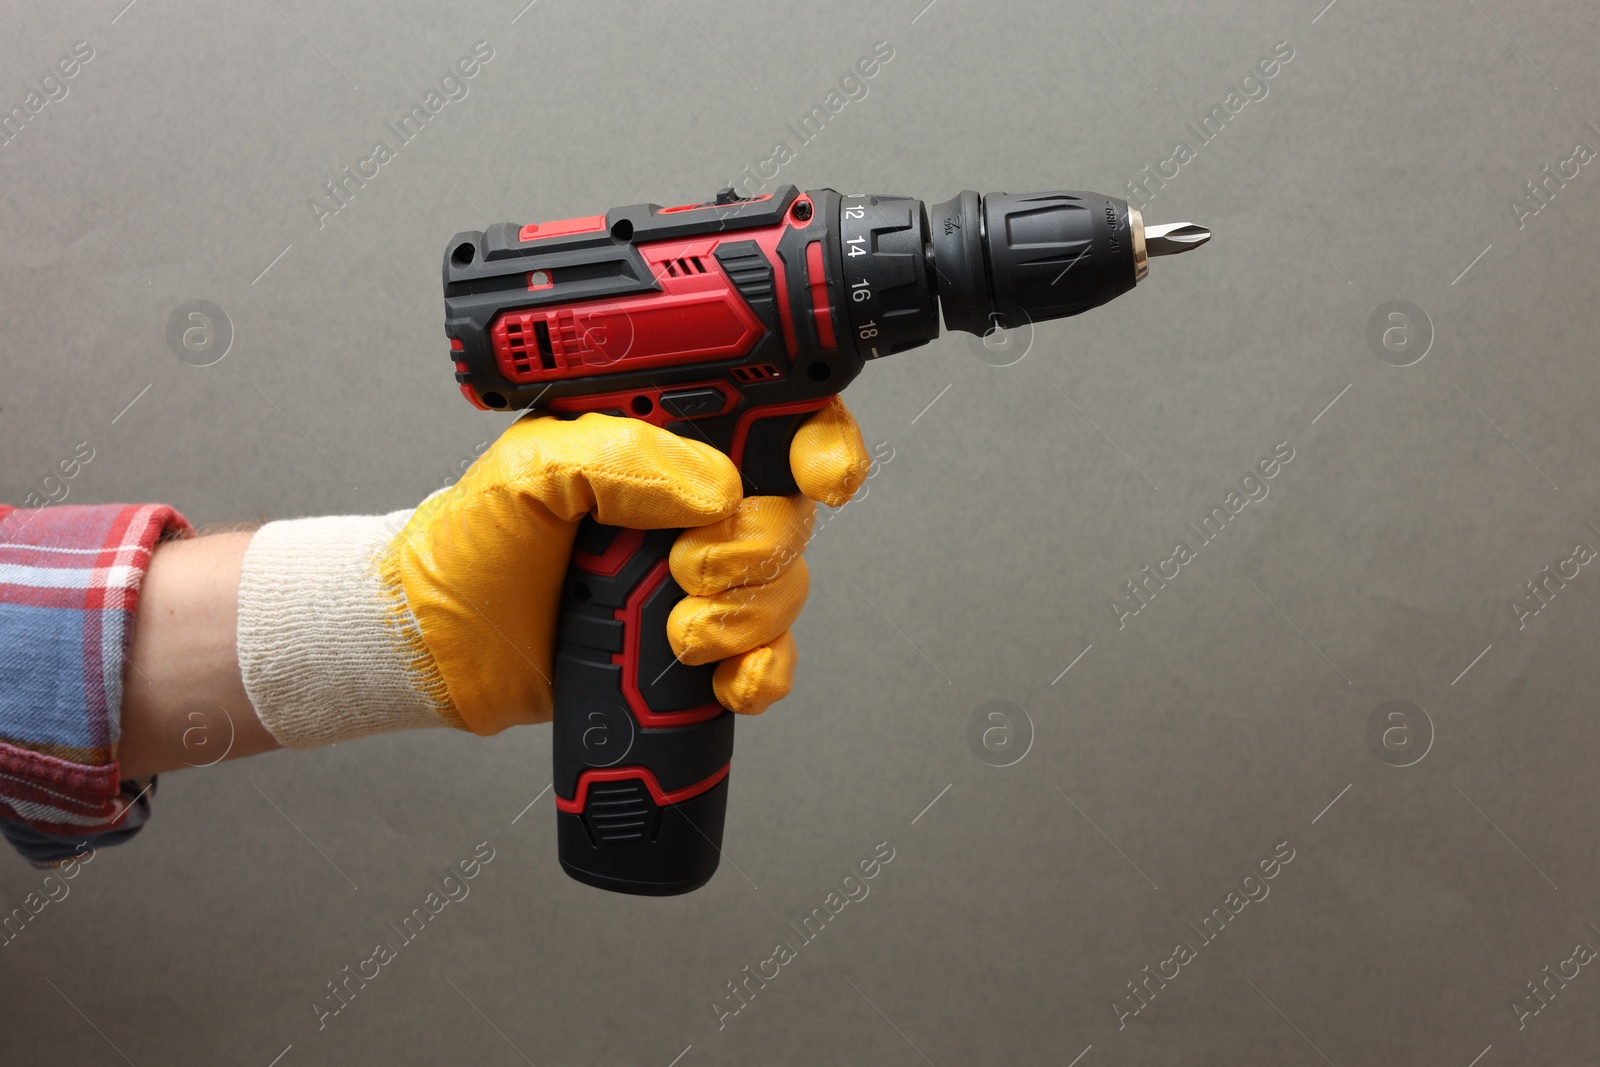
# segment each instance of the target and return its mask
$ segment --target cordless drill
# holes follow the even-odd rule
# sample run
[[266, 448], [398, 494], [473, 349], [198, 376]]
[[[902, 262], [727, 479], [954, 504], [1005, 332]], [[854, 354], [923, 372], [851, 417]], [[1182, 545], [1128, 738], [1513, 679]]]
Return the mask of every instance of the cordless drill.
[[[740, 468], [746, 496], [795, 493], [788, 448], [800, 424], [856, 378], [867, 361], [927, 344], [945, 327], [979, 335], [1088, 311], [1131, 289], [1146, 275], [1148, 258], [1187, 250], [1209, 240], [1209, 230], [1185, 222], [1151, 227], [1123, 200], [1079, 190], [1020, 195], [966, 191], [936, 206], [904, 196], [851, 195], [784, 186], [767, 195], [743, 198], [726, 188], [708, 202], [664, 208], [651, 204], [615, 208], [602, 215], [457, 233], [442, 264], [448, 337], [458, 385], [467, 400], [482, 410], [537, 410], [571, 418], [588, 411], [639, 419], [719, 448]], [[678, 530], [638, 531], [602, 525], [589, 516], [580, 524], [562, 598], [554, 676], [553, 779], [561, 866], [579, 882], [627, 894], [668, 895], [691, 891], [707, 882], [719, 864], [733, 742], [733, 715], [717, 704], [711, 666], [678, 664], [666, 638], [667, 615], [684, 593], [669, 574], [668, 555]]]

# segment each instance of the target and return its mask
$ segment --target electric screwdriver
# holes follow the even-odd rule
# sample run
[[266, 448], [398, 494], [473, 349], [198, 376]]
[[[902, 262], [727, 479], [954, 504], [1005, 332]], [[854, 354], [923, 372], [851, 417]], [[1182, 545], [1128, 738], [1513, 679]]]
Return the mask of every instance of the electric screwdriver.
[[[539, 410], [570, 418], [589, 411], [640, 419], [717, 447], [739, 467], [746, 496], [794, 494], [788, 448], [799, 425], [855, 379], [867, 361], [927, 344], [945, 327], [979, 335], [1080, 313], [1129, 291], [1146, 276], [1148, 258], [1197, 248], [1211, 233], [1188, 222], [1151, 227], [1123, 200], [1084, 191], [981, 195], [971, 189], [934, 206], [905, 196], [853, 195], [783, 186], [766, 195], [742, 198], [726, 188], [705, 204], [620, 206], [601, 215], [457, 233], [446, 248], [443, 267], [447, 335], [459, 390], [480, 410]], [[576, 880], [612, 891], [656, 896], [688, 892], [708, 882], [720, 860], [733, 740], [733, 717], [713, 696], [713, 665], [678, 664], [666, 637], [667, 615], [683, 594], [668, 570], [676, 530], [639, 531], [605, 526], [588, 517], [579, 526], [562, 596], [554, 676], [553, 781], [561, 865]]]

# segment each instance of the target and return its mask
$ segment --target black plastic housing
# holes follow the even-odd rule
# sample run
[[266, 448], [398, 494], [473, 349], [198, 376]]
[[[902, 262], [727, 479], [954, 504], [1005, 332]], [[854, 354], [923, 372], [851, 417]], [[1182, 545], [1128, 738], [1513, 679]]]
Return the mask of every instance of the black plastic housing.
[[950, 200], [929, 206], [931, 252], [945, 327], [981, 335], [996, 327], [1011, 328], [1031, 322], [1074, 315], [1106, 303], [1134, 287], [1137, 282], [1130, 215], [1126, 201], [1086, 191], [1059, 191], [1029, 194], [992, 193], [984, 196], [967, 189]]
[[928, 247], [928, 216], [922, 201], [907, 196], [855, 195], [840, 198], [838, 233], [844, 285], [839, 297], [848, 310], [855, 347], [863, 359], [874, 359], [928, 343], [939, 335], [936, 288]]

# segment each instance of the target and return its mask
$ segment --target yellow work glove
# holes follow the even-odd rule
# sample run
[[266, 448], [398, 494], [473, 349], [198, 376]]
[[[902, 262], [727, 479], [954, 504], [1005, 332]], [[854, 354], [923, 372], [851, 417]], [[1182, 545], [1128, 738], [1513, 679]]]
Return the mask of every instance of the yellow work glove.
[[410, 679], [448, 722], [479, 734], [493, 734], [514, 724], [546, 722], [552, 717], [552, 670], [559, 604], [577, 526], [586, 514], [607, 525], [639, 529], [690, 527], [677, 541], [669, 559], [672, 575], [689, 595], [672, 610], [667, 633], [674, 652], [685, 665], [722, 661], [713, 678], [718, 701], [733, 711], [755, 715], [789, 692], [797, 660], [790, 628], [810, 588], [802, 551], [811, 531], [815, 500], [837, 507], [849, 500], [866, 476], [869, 462], [858, 426], [837, 397], [803, 424], [791, 446], [791, 466], [801, 495], [742, 498], [740, 476], [728, 458], [709, 446], [636, 420], [589, 413], [571, 421], [529, 416], [514, 423], [455, 485], [429, 498], [413, 515], [379, 560], [379, 577], [398, 600], [396, 612], [411, 617], [395, 628]]

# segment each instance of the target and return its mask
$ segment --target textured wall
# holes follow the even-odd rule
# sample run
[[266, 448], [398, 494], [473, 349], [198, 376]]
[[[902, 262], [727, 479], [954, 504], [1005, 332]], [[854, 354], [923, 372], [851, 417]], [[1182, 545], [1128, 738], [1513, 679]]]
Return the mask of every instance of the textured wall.
[[[450, 234], [491, 221], [560, 218], [646, 200], [678, 204], [777, 165], [779, 182], [945, 198], [960, 189], [1091, 188], [1118, 195], [1148, 172], [1146, 218], [1208, 223], [1216, 239], [1094, 315], [1041, 327], [1021, 361], [997, 368], [959, 335], [869, 367], [848, 395], [869, 440], [893, 456], [815, 538], [798, 691], [769, 716], [740, 725], [723, 871], [700, 893], [663, 901], [598, 894], [559, 873], [548, 796], [548, 732], [402, 735], [166, 776], [152, 823], [134, 845], [101, 854], [0, 953], [6, 1062], [515, 1064], [1030, 1063], [1566, 1064], [1594, 1054], [1600, 982], [1574, 944], [1600, 946], [1594, 720], [1599, 573], [1574, 546], [1600, 547], [1592, 258], [1600, 198], [1600, 100], [1593, 5], [1570, 0], [1017, 3], [953, 0], [773, 5], [686, 0], [212, 5], [72, 0], [9, 10], [0, 43], [0, 106], [38, 107], [0, 149], [5, 384], [0, 387], [0, 498], [20, 502], [83, 441], [96, 456], [68, 486], [70, 501], [169, 500], [197, 521], [399, 508], [437, 487], [504, 424], [461, 403], [445, 363], [437, 263]], [[471, 886], [320, 1031], [313, 1003], [483, 841], [493, 854]], [[192, 299], [223, 308], [233, 336], [221, 361], [174, 358], [167, 320]], [[894, 57], [811, 140], [790, 131], [879, 41]], [[476, 47], [492, 55], [406, 144], [387, 129]], [[894, 858], [811, 942], [791, 928], [877, 850]], [[382, 139], [393, 156], [341, 206], [322, 190]], [[798, 949], [736, 1015], [724, 984], [762, 967], [782, 938]], [[0, 856], [0, 907], [41, 888], [40, 873]], [[1136, 615], [1110, 606], [1147, 567], [1172, 574]], [[974, 710], [1006, 700], [1011, 732], [969, 742]], [[1236, 492], [1237, 512], [1209, 544], [1189, 529]], [[61, 82], [40, 80], [81, 41], [93, 56]], [[1240, 485], [1276, 449], [1275, 477]]]

